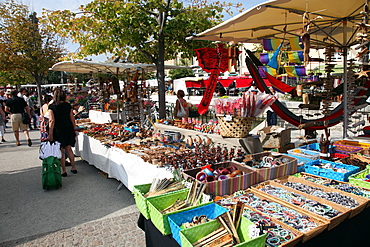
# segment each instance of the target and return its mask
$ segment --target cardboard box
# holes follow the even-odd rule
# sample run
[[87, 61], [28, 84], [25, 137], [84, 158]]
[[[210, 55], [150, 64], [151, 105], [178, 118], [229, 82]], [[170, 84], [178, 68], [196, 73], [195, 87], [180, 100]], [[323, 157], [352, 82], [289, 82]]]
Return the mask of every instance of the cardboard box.
[[263, 148], [279, 148], [284, 146], [290, 143], [291, 141], [291, 129], [285, 129], [281, 131], [278, 130], [282, 128], [278, 126], [268, 126], [258, 131], [262, 145]]

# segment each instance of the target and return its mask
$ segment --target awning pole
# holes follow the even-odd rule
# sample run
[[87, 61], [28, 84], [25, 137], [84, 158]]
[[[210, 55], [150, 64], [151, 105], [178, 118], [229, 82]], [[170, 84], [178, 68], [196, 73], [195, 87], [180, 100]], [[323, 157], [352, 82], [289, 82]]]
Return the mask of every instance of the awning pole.
[[344, 107], [343, 136], [343, 140], [344, 139], [348, 137], [347, 131], [348, 127], [348, 91], [347, 93], [348, 88], [348, 84], [347, 61], [347, 54], [348, 50], [347, 43], [347, 20], [343, 20], [343, 45], [344, 43], [343, 50], [343, 58], [344, 78], [343, 89], [344, 97], [343, 101]]

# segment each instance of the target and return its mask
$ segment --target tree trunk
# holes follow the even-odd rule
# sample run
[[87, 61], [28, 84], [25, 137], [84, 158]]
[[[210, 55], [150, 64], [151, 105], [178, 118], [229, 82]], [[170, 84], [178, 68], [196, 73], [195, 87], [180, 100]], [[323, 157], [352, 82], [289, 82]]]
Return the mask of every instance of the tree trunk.
[[42, 103], [42, 97], [41, 84], [41, 80], [42, 78], [40, 76], [36, 75], [35, 74], [34, 78], [36, 82], [37, 88], [37, 95], [38, 99], [37, 97], [38, 107], [40, 107], [41, 109]]
[[160, 119], [165, 119], [166, 117], [166, 110], [165, 93], [166, 89], [165, 88], [165, 81], [164, 64], [165, 44], [163, 32], [159, 32], [158, 45], [158, 58], [156, 66], [157, 66], [157, 70], [158, 90], [159, 110], [159, 115]]

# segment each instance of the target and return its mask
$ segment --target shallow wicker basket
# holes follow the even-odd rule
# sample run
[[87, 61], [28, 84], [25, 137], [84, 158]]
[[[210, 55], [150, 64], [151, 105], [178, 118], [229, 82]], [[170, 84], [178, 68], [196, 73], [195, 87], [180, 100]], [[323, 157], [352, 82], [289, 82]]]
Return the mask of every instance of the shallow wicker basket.
[[223, 138], [224, 137], [242, 138], [247, 136], [252, 128], [255, 120], [255, 117], [232, 117], [232, 121], [227, 121], [225, 120], [223, 115], [217, 115], [219, 126], [220, 124], [220, 134]]

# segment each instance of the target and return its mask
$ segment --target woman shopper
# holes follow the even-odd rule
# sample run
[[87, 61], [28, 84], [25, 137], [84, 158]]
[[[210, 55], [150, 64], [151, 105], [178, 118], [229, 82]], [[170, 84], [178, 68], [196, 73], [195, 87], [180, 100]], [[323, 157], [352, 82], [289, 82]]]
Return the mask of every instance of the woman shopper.
[[187, 102], [184, 98], [185, 94], [183, 90], [178, 90], [177, 94], [177, 98], [175, 107], [174, 111], [175, 115], [175, 118], [179, 118], [181, 119], [183, 117], [187, 118], [189, 114], [189, 106]]
[[67, 152], [72, 167], [71, 172], [75, 174], [77, 173], [74, 160], [74, 154], [72, 148], [75, 144], [75, 131], [76, 127], [75, 120], [72, 108], [70, 104], [66, 102], [66, 95], [64, 91], [59, 88], [54, 91], [53, 103], [49, 105], [49, 130], [48, 141], [57, 141], [61, 143], [61, 148], [62, 156], [61, 160], [62, 172], [62, 176], [65, 177], [67, 176], [65, 161], [66, 159], [65, 152]]
[[49, 110], [48, 112], [49, 105], [52, 100], [52, 97], [49, 95], [45, 94], [44, 96], [43, 94], [43, 101], [44, 103], [40, 109], [40, 120], [39, 118], [40, 124], [40, 132], [41, 136], [40, 139], [42, 142], [48, 140], [49, 126]]

